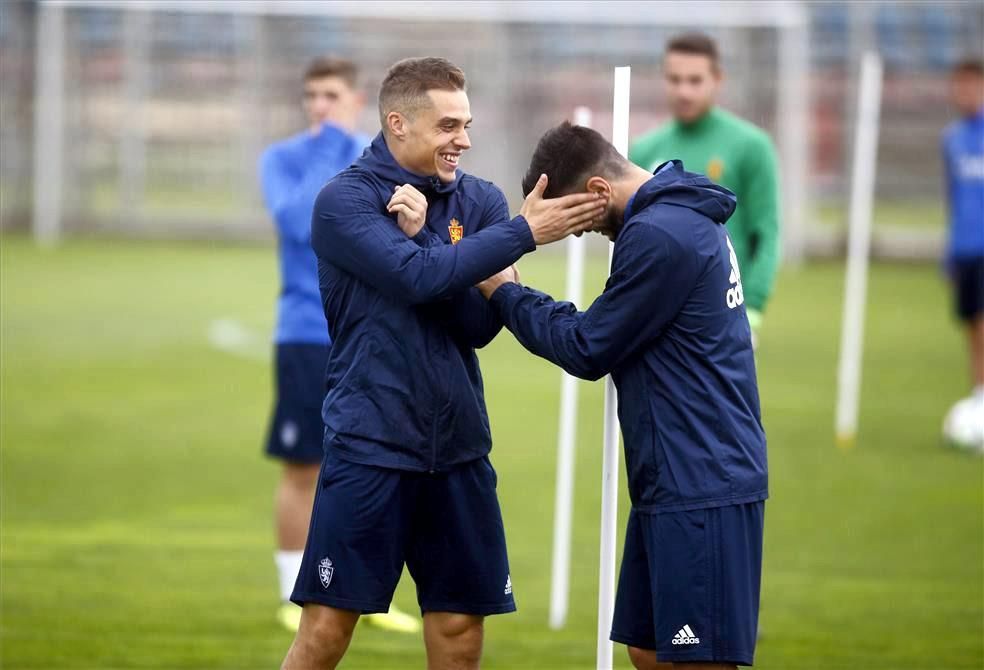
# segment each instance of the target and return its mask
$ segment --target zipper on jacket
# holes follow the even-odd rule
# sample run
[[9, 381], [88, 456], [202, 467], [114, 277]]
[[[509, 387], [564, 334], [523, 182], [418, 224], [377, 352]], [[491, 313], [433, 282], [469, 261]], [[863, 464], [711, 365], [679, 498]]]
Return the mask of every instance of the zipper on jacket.
[[[436, 470], [438, 457], [438, 424], [441, 417], [442, 409], [439, 402], [434, 402], [434, 412], [432, 420], [431, 451], [431, 461], [429, 473], [433, 474]], [[443, 342], [443, 335], [431, 330], [428, 334], [428, 339], [434, 338], [433, 342], [442, 342], [444, 345], [443, 355], [433, 347], [433, 354], [440, 360], [447, 361], [447, 347], [446, 342]], [[450, 386], [447, 391], [448, 397], [450, 398], [451, 391]], [[451, 378], [445, 375], [444, 378]]]

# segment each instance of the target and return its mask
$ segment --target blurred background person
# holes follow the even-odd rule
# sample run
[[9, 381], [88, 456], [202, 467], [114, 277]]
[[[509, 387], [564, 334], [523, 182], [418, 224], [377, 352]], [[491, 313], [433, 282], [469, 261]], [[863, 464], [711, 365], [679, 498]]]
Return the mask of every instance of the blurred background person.
[[[271, 145], [260, 158], [260, 171], [264, 201], [277, 230], [281, 284], [275, 331], [275, 402], [266, 444], [266, 453], [284, 464], [275, 497], [275, 521], [277, 540], [276, 562], [281, 600], [277, 620], [290, 631], [297, 631], [301, 610], [288, 602], [301, 564], [322, 454], [323, 427], [321, 409], [325, 393], [325, 375], [330, 339], [320, 297], [317, 260], [310, 244], [313, 203], [323, 185], [360, 155], [370, 139], [354, 130], [366, 98], [357, 86], [358, 67], [351, 61], [325, 56], [311, 62], [303, 75], [303, 105], [309, 126], [304, 131]], [[420, 628], [417, 620], [396, 610], [390, 614], [371, 616], [366, 620], [388, 629], [413, 633]]]
[[667, 160], [680, 158], [687, 170], [703, 174], [737, 194], [739, 207], [726, 225], [740, 263], [747, 314], [754, 335], [761, 323], [762, 316], [773, 287], [779, 260], [779, 204], [776, 151], [766, 131], [716, 106], [722, 79], [718, 47], [714, 40], [702, 33], [676, 35], [668, 42], [663, 59], [664, 92], [674, 118], [666, 124], [636, 139], [630, 149], [630, 160], [650, 171]]
[[945, 266], [953, 285], [955, 310], [967, 333], [973, 396], [979, 404], [979, 410], [984, 412], [984, 62], [977, 60], [963, 60], [952, 69], [950, 98], [960, 117], [947, 127], [942, 136], [942, 146], [949, 227], [949, 235], [945, 258]]

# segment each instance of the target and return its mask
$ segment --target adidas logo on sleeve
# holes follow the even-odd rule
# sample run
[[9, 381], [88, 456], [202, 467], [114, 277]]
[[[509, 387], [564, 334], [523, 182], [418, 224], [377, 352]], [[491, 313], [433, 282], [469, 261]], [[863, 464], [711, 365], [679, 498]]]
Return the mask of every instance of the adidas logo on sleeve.
[[694, 645], [700, 643], [700, 639], [693, 632], [689, 625], [685, 625], [682, 629], [679, 630], [672, 640], [672, 645]]

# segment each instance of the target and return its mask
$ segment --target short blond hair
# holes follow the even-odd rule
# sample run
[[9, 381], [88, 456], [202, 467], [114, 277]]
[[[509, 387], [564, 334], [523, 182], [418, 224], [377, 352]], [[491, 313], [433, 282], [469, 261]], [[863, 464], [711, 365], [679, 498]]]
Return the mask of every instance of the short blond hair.
[[419, 110], [431, 104], [426, 94], [430, 90], [443, 90], [450, 91], [465, 90], [466, 84], [465, 74], [460, 68], [444, 58], [431, 57], [405, 59], [397, 62], [388, 71], [381, 85], [379, 95], [379, 110], [381, 125], [385, 131], [387, 125], [386, 118], [390, 112], [396, 111], [410, 118]]

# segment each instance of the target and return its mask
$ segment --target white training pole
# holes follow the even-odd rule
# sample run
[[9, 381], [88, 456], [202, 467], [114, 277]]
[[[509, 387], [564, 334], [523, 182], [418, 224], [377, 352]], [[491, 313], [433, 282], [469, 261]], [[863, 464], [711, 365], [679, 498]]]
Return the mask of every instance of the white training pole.
[[782, 167], [781, 258], [785, 267], [802, 265], [806, 244], [806, 217], [811, 197], [809, 183], [811, 102], [809, 93], [810, 49], [808, 12], [796, 12], [801, 19], [777, 30], [779, 45], [777, 57], [778, 72], [776, 129]]
[[[602, 474], [602, 500], [600, 542], [599, 596], [597, 653], [597, 670], [610, 670], [613, 666], [613, 645], [609, 638], [614, 608], [615, 592], [616, 526], [617, 521], [619, 425], [617, 414], [617, 399], [613, 379], [609, 375], [605, 381], [604, 436]], [[613, 130], [612, 139], [615, 148], [624, 156], [628, 156], [629, 128], [629, 102], [631, 67], [616, 67], [614, 76]], [[613, 245], [609, 245], [609, 263], [611, 264]]]
[[836, 415], [836, 437], [838, 445], [846, 448], [852, 446], [857, 432], [867, 281], [872, 220], [872, 208], [878, 143], [882, 80], [882, 64], [877, 52], [867, 52], [862, 57], [859, 90], [857, 123], [855, 129], [849, 221], [849, 236], [838, 379], [838, 393]]
[[36, 36], [37, 64], [35, 78], [36, 91], [34, 115], [35, 138], [34, 143], [33, 226], [34, 239], [41, 245], [53, 245], [58, 241], [61, 231], [64, 141], [64, 83], [65, 7], [45, 2], [38, 5], [39, 13]]
[[[561, 401], [559, 422], [557, 463], [549, 624], [551, 629], [558, 630], [566, 624], [569, 596], [569, 579], [572, 525], [578, 401], [578, 390], [577, 379], [565, 372], [561, 372]], [[566, 299], [575, 305], [580, 304], [584, 270], [585, 241], [582, 237], [570, 236], [566, 240], [567, 250]], [[581, 106], [574, 109], [574, 124], [586, 127], [591, 127], [591, 109]]]

